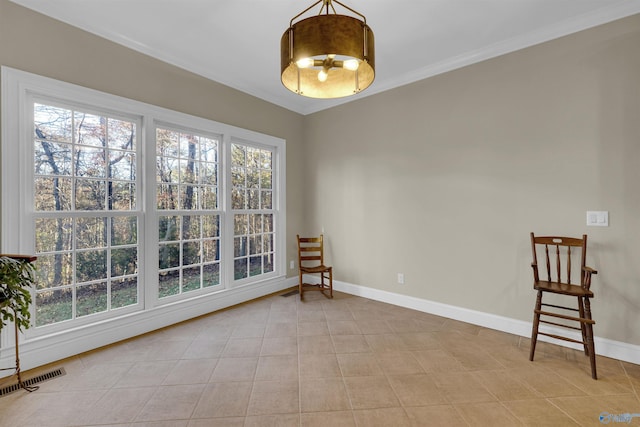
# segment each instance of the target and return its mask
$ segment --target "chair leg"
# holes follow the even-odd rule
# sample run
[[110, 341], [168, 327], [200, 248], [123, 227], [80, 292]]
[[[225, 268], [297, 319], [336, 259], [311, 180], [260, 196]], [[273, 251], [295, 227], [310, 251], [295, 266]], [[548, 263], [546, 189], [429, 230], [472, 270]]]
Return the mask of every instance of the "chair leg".
[[532, 331], [531, 341], [530, 346], [530, 361], [533, 361], [534, 357], [537, 340], [539, 324], [540, 317], [540, 313], [542, 302], [542, 291], [538, 291], [537, 296], [534, 312]]
[[[584, 322], [580, 322], [582, 337], [583, 346], [585, 355], [589, 355], [589, 349], [587, 345], [587, 324]], [[585, 318], [585, 312], [583, 298], [578, 296], [578, 302], [579, 316], [582, 320]]]
[[332, 269], [330, 269], [329, 272], [329, 282], [330, 298], [333, 298], [333, 284], [332, 273]]
[[301, 271], [299, 273], [299, 293], [300, 299], [302, 302], [303, 298], [303, 275]]
[[[588, 349], [592, 375], [592, 377], [595, 381], [597, 378], [596, 363], [596, 358], [594, 342], [593, 335], [593, 323], [588, 323], [585, 325], [586, 329], [586, 345]], [[592, 320], [589, 298], [585, 297], [584, 302], [585, 318]]]

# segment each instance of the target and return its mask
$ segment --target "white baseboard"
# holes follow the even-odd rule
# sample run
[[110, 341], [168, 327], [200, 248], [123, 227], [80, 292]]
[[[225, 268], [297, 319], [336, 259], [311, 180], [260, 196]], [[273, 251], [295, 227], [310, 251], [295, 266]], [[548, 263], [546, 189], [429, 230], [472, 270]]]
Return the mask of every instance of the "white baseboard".
[[[298, 282], [297, 276], [263, 284], [238, 288], [142, 312], [132, 314], [98, 324], [37, 338], [20, 343], [20, 357], [22, 370], [27, 370], [50, 363], [110, 344], [149, 332], [260, 297], [296, 286]], [[530, 337], [531, 323], [483, 312], [347, 283], [334, 280], [334, 289], [345, 293], [420, 311], [525, 337]], [[597, 354], [640, 365], [640, 346], [599, 337], [595, 337]], [[12, 366], [15, 361], [14, 347], [9, 346], [0, 350], [0, 366], [5, 367]], [[574, 348], [579, 348], [572, 344], [541, 336], [540, 340]], [[0, 377], [12, 375], [12, 370], [0, 372]]]
[[[346, 293], [419, 311], [444, 317], [512, 334], [525, 337], [531, 337], [532, 323], [510, 318], [418, 298], [352, 284], [334, 280], [334, 289]], [[640, 346], [595, 336], [594, 341], [597, 354], [603, 356], [636, 364], [640, 364]], [[539, 340], [577, 349], [582, 349], [579, 345], [539, 335]], [[559, 328], [547, 327], [546, 331], [560, 335], [558, 332], [567, 335], [565, 330]], [[313, 277], [308, 277], [312, 284]], [[574, 338], [579, 339], [578, 332]]]
[[[71, 330], [20, 341], [20, 360], [22, 370], [30, 369], [60, 360], [110, 344], [130, 338], [238, 304], [283, 290], [297, 285], [298, 277], [281, 278], [259, 284], [248, 285], [158, 307]], [[0, 367], [15, 366], [15, 344], [0, 349]], [[12, 375], [12, 370], [0, 371], [0, 378]]]

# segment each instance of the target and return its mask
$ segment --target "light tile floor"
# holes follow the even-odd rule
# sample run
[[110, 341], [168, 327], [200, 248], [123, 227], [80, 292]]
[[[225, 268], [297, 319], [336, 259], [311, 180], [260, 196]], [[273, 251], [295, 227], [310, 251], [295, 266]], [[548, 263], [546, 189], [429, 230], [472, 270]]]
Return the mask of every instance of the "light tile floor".
[[[268, 426], [542, 426], [601, 425], [599, 414], [640, 414], [640, 366], [598, 356], [598, 381], [591, 380], [588, 360], [583, 353], [540, 342], [534, 363], [528, 360], [529, 339], [341, 293], [330, 301], [318, 293], [307, 293], [303, 304], [297, 296], [272, 295], [24, 373], [24, 379], [61, 366], [68, 374], [40, 384], [40, 389], [33, 393], [19, 391], [0, 398], [0, 426], [143, 426], [166, 427]], [[640, 425], [640, 416], [629, 424]], [[617, 420], [603, 419], [615, 425]]]

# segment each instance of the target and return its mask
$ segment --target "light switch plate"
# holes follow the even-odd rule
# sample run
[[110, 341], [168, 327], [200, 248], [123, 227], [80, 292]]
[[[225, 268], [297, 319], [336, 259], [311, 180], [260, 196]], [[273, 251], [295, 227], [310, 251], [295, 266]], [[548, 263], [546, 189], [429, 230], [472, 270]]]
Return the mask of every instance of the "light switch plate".
[[586, 226], [603, 226], [605, 227], [609, 225], [608, 215], [608, 211], [587, 211], [586, 216]]

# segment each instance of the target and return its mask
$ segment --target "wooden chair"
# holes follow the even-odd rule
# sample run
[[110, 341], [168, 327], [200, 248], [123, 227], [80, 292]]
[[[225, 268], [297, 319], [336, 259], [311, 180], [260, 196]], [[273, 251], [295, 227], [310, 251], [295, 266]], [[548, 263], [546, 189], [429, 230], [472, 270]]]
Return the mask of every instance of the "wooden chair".
[[[326, 291], [329, 292], [328, 297], [333, 299], [332, 267], [324, 265], [324, 259], [323, 234], [318, 237], [301, 237], [297, 234], [298, 248], [299, 286], [299, 294], [302, 301], [304, 298], [304, 292], [312, 290], [320, 291], [327, 297]], [[303, 274], [320, 274], [320, 284], [303, 283]]]
[[[534, 312], [530, 353], [530, 360], [533, 361], [538, 334], [583, 345], [585, 354], [589, 356], [591, 368], [592, 378], [597, 379], [593, 332], [593, 326], [595, 322], [592, 318], [589, 298], [595, 297], [590, 288], [592, 275], [598, 272], [585, 265], [587, 242], [587, 235], [577, 238], [554, 236], [535, 237], [531, 232], [531, 242], [533, 257], [532, 265], [534, 278], [534, 289], [538, 292]], [[539, 323], [581, 331], [582, 340], [539, 331]], [[577, 308], [560, 305], [542, 303], [543, 293], [550, 293], [577, 298]], [[539, 276], [537, 251], [544, 254], [547, 280], [541, 280]], [[572, 284], [572, 261], [579, 269], [579, 284]], [[579, 252], [580, 260], [579, 265], [573, 252]], [[578, 316], [565, 314], [569, 311], [578, 312]], [[556, 321], [544, 320], [551, 318]], [[577, 322], [581, 327], [575, 327]]]

